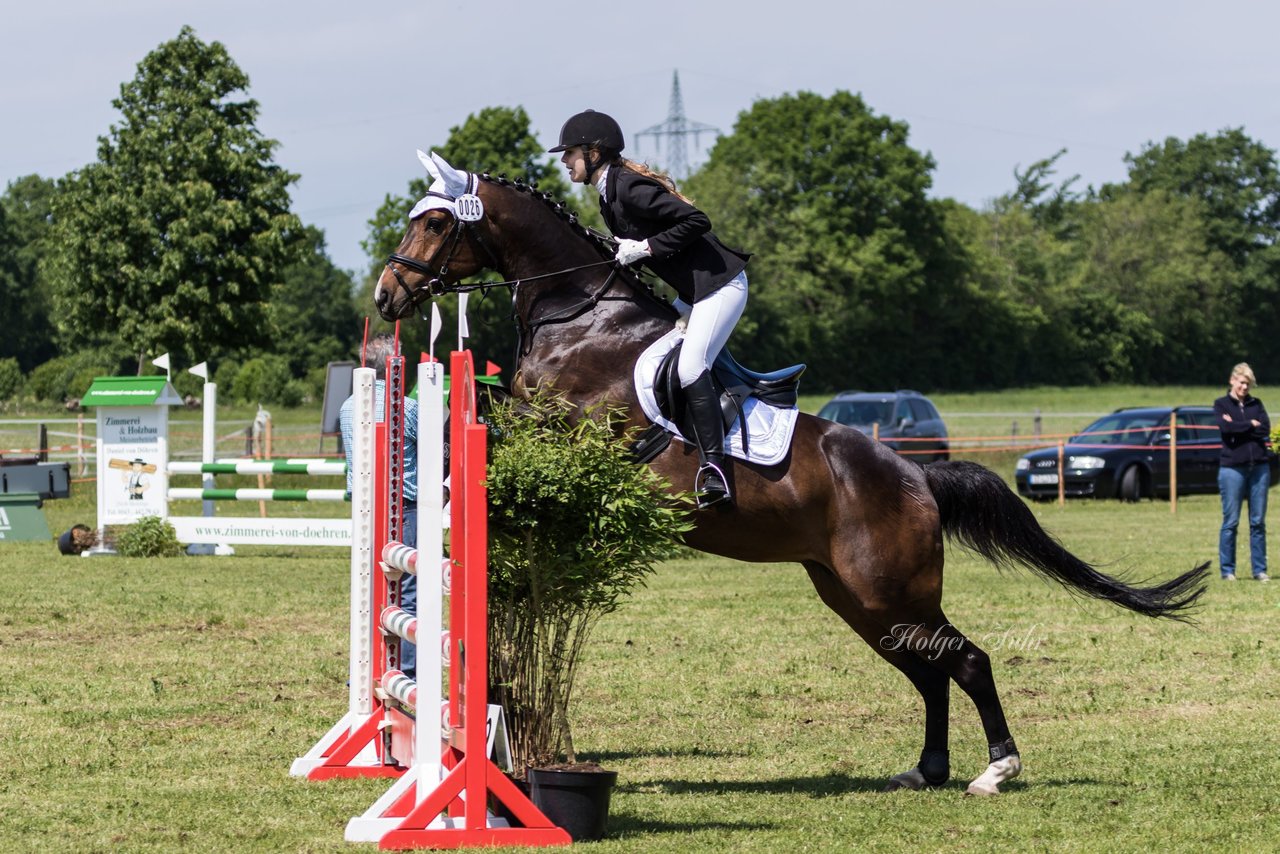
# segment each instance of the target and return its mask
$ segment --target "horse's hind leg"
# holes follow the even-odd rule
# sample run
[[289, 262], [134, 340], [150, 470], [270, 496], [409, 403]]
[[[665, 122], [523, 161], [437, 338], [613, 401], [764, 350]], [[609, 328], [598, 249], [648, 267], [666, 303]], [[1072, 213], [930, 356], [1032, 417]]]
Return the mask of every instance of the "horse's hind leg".
[[976, 705], [988, 742], [990, 763], [985, 771], [968, 786], [967, 794], [992, 795], [999, 793], [999, 784], [1018, 776], [1022, 769], [1019, 753], [1009, 731], [996, 688], [988, 654], [972, 642], [940, 615], [940, 622], [934, 625], [920, 624], [918, 633], [919, 643], [910, 646], [917, 656], [928, 661], [954, 679]]
[[832, 571], [820, 563], [805, 561], [805, 566], [822, 601], [835, 612], [881, 656], [900, 670], [915, 686], [925, 702], [925, 731], [924, 746], [917, 766], [890, 779], [885, 791], [907, 788], [917, 790], [930, 786], [942, 786], [950, 776], [948, 752], [949, 726], [949, 677], [897, 643], [892, 633], [871, 619], [849, 593]]
[[904, 788], [914, 790], [941, 786], [949, 779], [950, 773], [948, 744], [949, 736], [949, 676], [911, 654], [897, 650], [890, 653], [883, 648], [886, 643], [893, 644], [883, 636], [876, 646], [881, 655], [897, 667], [912, 683], [924, 699], [926, 716], [924, 745], [917, 765], [909, 770], [893, 776], [883, 791], [893, 791]]
[[[951, 776], [951, 759], [947, 749], [948, 730], [950, 726], [950, 677], [910, 654], [895, 653], [890, 656], [880, 649], [882, 656], [905, 675], [924, 699], [924, 747], [920, 752], [920, 760], [915, 767], [891, 777], [883, 791], [902, 789], [920, 790], [927, 786], [942, 786]], [[886, 643], [882, 638], [879, 645]]]

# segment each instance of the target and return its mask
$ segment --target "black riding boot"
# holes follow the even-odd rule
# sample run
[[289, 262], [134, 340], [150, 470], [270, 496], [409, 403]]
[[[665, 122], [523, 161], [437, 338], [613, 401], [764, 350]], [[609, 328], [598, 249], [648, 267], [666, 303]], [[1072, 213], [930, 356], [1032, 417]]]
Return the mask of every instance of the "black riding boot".
[[710, 372], [702, 373], [694, 382], [683, 389], [688, 409], [689, 420], [699, 452], [700, 466], [695, 479], [695, 489], [698, 509], [704, 509], [732, 500], [724, 468], [724, 425], [719, 401]]

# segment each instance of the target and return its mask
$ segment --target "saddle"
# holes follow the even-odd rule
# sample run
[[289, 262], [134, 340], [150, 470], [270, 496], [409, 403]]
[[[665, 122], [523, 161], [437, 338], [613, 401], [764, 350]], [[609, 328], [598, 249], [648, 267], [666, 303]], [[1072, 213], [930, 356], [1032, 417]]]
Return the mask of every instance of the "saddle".
[[[797, 404], [799, 380], [807, 366], [803, 363], [767, 373], [753, 371], [742, 366], [725, 347], [715, 359], [711, 371], [714, 385], [718, 393], [726, 432], [743, 413], [743, 406], [748, 398], [754, 397], [767, 404], [781, 408], [793, 407]], [[663, 358], [658, 368], [654, 383], [654, 397], [662, 416], [678, 426], [683, 435], [693, 435], [676, 367], [683, 341], [678, 341]], [[671, 434], [660, 425], [652, 424], [633, 444], [631, 450], [640, 463], [648, 462], [664, 451], [670, 442]], [[741, 430], [741, 438], [744, 457], [748, 451], [747, 430]]]

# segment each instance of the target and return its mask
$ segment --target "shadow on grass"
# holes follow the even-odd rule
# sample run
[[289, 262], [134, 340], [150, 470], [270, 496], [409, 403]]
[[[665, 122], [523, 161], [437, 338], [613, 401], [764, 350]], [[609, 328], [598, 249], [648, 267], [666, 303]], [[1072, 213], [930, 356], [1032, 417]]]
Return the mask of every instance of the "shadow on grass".
[[855, 777], [841, 774], [827, 774], [821, 776], [784, 778], [773, 780], [743, 780], [735, 781], [658, 779], [632, 784], [621, 784], [617, 787], [621, 791], [650, 792], [656, 789], [666, 794], [698, 794], [709, 795], [742, 793], [751, 794], [773, 794], [778, 795], [801, 794], [814, 798], [839, 796], [854, 792], [881, 792], [888, 778]]
[[710, 750], [694, 746], [694, 747], [641, 749], [621, 751], [606, 751], [582, 753], [578, 757], [583, 761], [593, 761], [603, 765], [613, 761], [623, 761], [650, 758], [706, 758], [710, 759], [733, 758], [745, 758], [751, 754], [741, 751]]
[[[642, 793], [657, 791], [667, 794], [725, 795], [729, 794], [804, 795], [813, 798], [837, 797], [853, 793], [878, 793], [897, 796], [911, 796], [911, 792], [885, 793], [888, 777], [861, 777], [838, 774], [827, 774], [822, 776], [784, 778], [773, 780], [746, 780], [732, 781], [659, 779], [633, 783], [621, 783], [616, 787], [620, 791]], [[1002, 784], [1001, 791], [1006, 794], [1042, 788], [1058, 788], [1113, 785], [1114, 784], [1090, 778], [1075, 778], [1053, 779], [1038, 778], [1034, 781], [1012, 780]], [[940, 791], [964, 792], [970, 780], [953, 778], [941, 787]]]
[[631, 815], [610, 813], [608, 820], [608, 829], [606, 839], [618, 839], [635, 838], [658, 834], [693, 834], [710, 831], [744, 832], [772, 830], [778, 828], [777, 824], [755, 821], [730, 822], [716, 821], [671, 822], [639, 818]]

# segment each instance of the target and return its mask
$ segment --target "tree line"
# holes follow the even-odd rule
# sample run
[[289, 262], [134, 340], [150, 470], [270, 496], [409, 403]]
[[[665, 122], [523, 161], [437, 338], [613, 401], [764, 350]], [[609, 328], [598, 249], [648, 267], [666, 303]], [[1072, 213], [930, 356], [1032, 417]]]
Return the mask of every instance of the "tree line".
[[[874, 111], [860, 96], [839, 90], [830, 96], [804, 92], [754, 102], [680, 188], [709, 214], [722, 241], [750, 252], [751, 303], [730, 345], [743, 363], [764, 370], [806, 361], [808, 390], [908, 387], [955, 390], [1049, 384], [1220, 382], [1236, 361], [1249, 360], [1262, 379], [1280, 375], [1275, 292], [1280, 283], [1280, 173], [1275, 152], [1237, 128], [1144, 144], [1126, 157], [1127, 180], [1092, 188], [1057, 173], [1063, 150], [1011, 173], [1010, 188], [980, 208], [929, 196], [935, 161], [910, 145], [908, 124]], [[289, 188], [299, 178], [274, 163], [276, 143], [257, 131], [258, 103], [248, 96], [248, 78], [223, 47], [186, 28], [146, 56], [113, 103], [121, 116], [100, 139], [96, 161], [57, 179], [30, 175], [10, 182], [0, 200], [0, 400], [19, 394], [55, 400], [79, 394], [95, 374], [146, 371], [153, 356], [170, 351], [177, 363], [210, 359], [221, 387], [244, 399], [293, 403], [318, 395], [326, 361], [354, 357], [375, 278], [405, 229], [407, 211], [427, 188], [417, 176], [370, 213], [365, 271], [341, 271], [327, 256], [324, 234], [292, 213]], [[530, 181], [566, 200], [588, 223], [600, 225], [594, 191], [569, 186], [520, 107], [486, 107], [467, 117], [435, 147], [457, 166]], [[515, 338], [506, 294], [492, 294], [469, 307], [472, 349], [511, 373]], [[410, 356], [425, 346], [425, 323], [402, 330]], [[451, 322], [456, 303], [441, 305]]]

